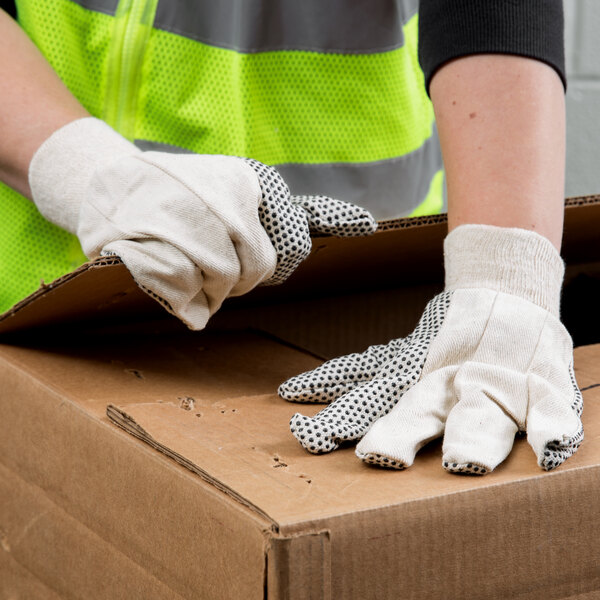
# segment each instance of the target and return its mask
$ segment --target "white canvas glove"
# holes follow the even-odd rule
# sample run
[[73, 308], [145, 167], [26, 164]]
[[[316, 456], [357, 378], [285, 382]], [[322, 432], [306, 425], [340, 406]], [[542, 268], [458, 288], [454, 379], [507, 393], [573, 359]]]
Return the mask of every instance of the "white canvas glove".
[[411, 466], [417, 451], [429, 441], [444, 434], [443, 465], [447, 471], [483, 474], [492, 470], [510, 454], [516, 431], [525, 432], [542, 468], [549, 470], [558, 466], [576, 451], [584, 436], [580, 417], [584, 403], [574, 377], [571, 337], [558, 319], [560, 291], [564, 270], [559, 254], [548, 240], [530, 231], [467, 224], [454, 230], [445, 240], [446, 290], [430, 302], [414, 332], [406, 338], [369, 348], [366, 352], [333, 359], [314, 370], [282, 383], [279, 393], [286, 400], [332, 402], [313, 418], [295, 414], [290, 423], [292, 432], [306, 449], [315, 453], [331, 451], [344, 441], [361, 439], [355, 452], [363, 461], [397, 469]]
[[122, 259], [139, 286], [193, 329], [202, 329], [227, 297], [242, 295], [260, 283], [271, 284], [284, 281], [311, 250], [310, 230], [343, 235], [360, 235], [373, 232], [377, 226], [368, 212], [352, 205], [322, 197], [290, 197], [289, 191], [276, 171], [256, 161], [227, 156], [142, 152], [100, 120], [87, 118], [72, 122], [56, 132], [38, 149], [31, 162], [29, 176], [33, 199], [42, 214], [50, 221], [77, 235], [86, 256], [117, 255]]
[[378, 224], [368, 211], [356, 205], [325, 196], [291, 195], [288, 187], [276, 169], [252, 159], [243, 159], [258, 175], [262, 197], [259, 207], [259, 218], [276, 251], [277, 257], [277, 266], [273, 275], [261, 285], [275, 285], [284, 282], [304, 259], [309, 255], [312, 244], [310, 234], [323, 234], [341, 237], [353, 237], [369, 235], [375, 232]]

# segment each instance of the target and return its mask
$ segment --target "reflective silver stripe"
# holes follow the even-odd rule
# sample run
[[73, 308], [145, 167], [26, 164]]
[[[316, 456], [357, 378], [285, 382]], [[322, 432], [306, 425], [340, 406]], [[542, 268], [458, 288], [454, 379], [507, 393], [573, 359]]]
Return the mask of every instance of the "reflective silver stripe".
[[[435, 126], [431, 137], [419, 148], [411, 153], [397, 158], [367, 163], [288, 164], [274, 165], [281, 174], [293, 194], [326, 195], [348, 201], [367, 208], [378, 220], [394, 218], [408, 215], [423, 202], [427, 195], [433, 177], [442, 167], [442, 160], [437, 133]], [[171, 145], [136, 139], [135, 144], [144, 151], [152, 150], [179, 153], [189, 153], [189, 150], [181, 149]]]
[[[372, 53], [388, 51], [402, 46], [404, 42], [402, 26], [418, 12], [418, 0], [159, 0], [154, 23], [155, 28], [183, 36], [213, 46], [249, 53], [282, 50], [301, 50], [328, 53]], [[120, 0], [71, 0], [86, 9], [112, 15], [116, 12]]]
[[443, 166], [436, 129], [431, 136], [419, 149], [398, 158], [365, 163], [313, 164], [292, 164], [274, 165], [280, 173], [294, 194], [319, 194], [334, 197], [357, 204], [368, 209], [378, 220], [394, 218], [410, 215], [426, 198], [433, 177]]
[[381, 52], [400, 47], [404, 42], [402, 27], [418, 10], [418, 0], [161, 0], [158, 5], [154, 24], [155, 28], [181, 35], [214, 46], [249, 53], [282, 50], [300, 50], [339, 53], [366, 53]]
[[166, 152], [176, 154], [194, 154], [194, 152], [190, 150], [173, 145], [169, 144], [151, 141], [141, 139], [137, 139], [133, 142], [140, 150], [145, 151], [155, 151]]
[[113, 15], [116, 13], [117, 5], [118, 7], [119, 0], [70, 0], [75, 3], [89, 10], [106, 14]]

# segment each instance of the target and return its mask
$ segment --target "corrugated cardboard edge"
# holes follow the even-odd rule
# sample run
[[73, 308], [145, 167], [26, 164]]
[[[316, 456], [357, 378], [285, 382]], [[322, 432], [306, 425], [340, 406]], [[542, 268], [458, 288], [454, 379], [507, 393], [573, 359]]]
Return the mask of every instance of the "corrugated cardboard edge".
[[45, 295], [52, 290], [66, 284], [70, 281], [78, 277], [83, 273], [94, 269], [123, 264], [120, 258], [116, 256], [109, 256], [105, 257], [101, 257], [83, 264], [71, 272], [64, 275], [49, 283], [41, 282], [40, 288], [16, 304], [4, 314], [0, 316], [1, 320], [20, 310], [29, 303], [34, 302], [39, 298]]
[[[372, 510], [361, 511], [302, 526], [329, 531], [333, 556], [343, 552], [345, 563], [356, 568], [340, 573], [332, 559], [332, 586], [338, 597], [375, 598], [426, 598], [436, 599], [476, 597], [481, 599], [514, 598], [520, 600], [551, 600], [573, 598], [580, 594], [600, 594], [600, 507], [597, 501], [600, 465], [546, 474], [500, 486], [494, 485], [466, 492], [461, 491]], [[394, 573], [394, 577], [368, 578], [362, 575], [371, 572]], [[312, 574], [319, 575], [316, 562], [312, 567]], [[283, 527], [281, 535], [291, 534]]]
[[293, 536], [271, 539], [268, 550], [266, 571], [267, 575], [267, 600], [298, 600], [311, 599], [332, 600], [332, 592], [331, 536], [329, 530], [321, 530]]
[[267, 520], [271, 521], [274, 530], [277, 530], [277, 524], [269, 515], [247, 499], [239, 494], [234, 490], [213, 477], [206, 471], [176, 452], [157, 441], [123, 410], [116, 406], [108, 404], [106, 414], [110, 421], [131, 435], [139, 439], [192, 472], [217, 489], [226, 494], [236, 501], [252, 510]]

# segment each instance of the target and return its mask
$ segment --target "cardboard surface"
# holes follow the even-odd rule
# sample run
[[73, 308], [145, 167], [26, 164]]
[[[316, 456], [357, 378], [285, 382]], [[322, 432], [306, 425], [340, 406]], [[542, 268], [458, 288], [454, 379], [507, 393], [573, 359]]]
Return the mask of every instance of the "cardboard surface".
[[[279, 399], [273, 391], [282, 379], [319, 363], [313, 356], [250, 332], [166, 334], [126, 330], [122, 335], [91, 333], [82, 340], [29, 340], [25, 345], [0, 347], [2, 478], [0, 519], [13, 573], [21, 569], [36, 574], [36, 582], [62, 597], [90, 597], [172, 598], [564, 598], [600, 590], [600, 507], [597, 497], [600, 481], [600, 346], [576, 349], [576, 375], [584, 392], [586, 440], [578, 453], [552, 474], [540, 471], [526, 442], [518, 439], [511, 457], [492, 474], [479, 478], [448, 475], [441, 467], [440, 443], [433, 443], [420, 453], [413, 467], [401, 473], [364, 466], [349, 447], [324, 456], [308, 455], [288, 432], [287, 422], [298, 406]], [[129, 423], [129, 431], [143, 437], [146, 444], [107, 421], [106, 406]]]
[[[63, 598], [262, 598], [264, 584], [266, 533], [273, 524], [256, 514], [175, 464], [167, 464], [155, 453], [109, 423], [103, 415], [105, 408], [94, 401], [96, 388], [119, 389], [119, 378], [138, 380], [138, 374], [116, 367], [114, 378], [105, 370], [112, 360], [104, 355], [99, 361], [73, 351], [71, 367], [66, 366], [69, 359], [57, 349], [57, 362], [47, 363], [41, 350], [3, 347], [0, 362], [1, 391], [0, 450], [2, 466], [11, 476], [1, 476], [0, 525], [12, 559]], [[102, 370], [94, 384], [86, 378], [91, 374], [84, 365], [93, 363]], [[226, 553], [214, 551], [226, 547]]]
[[[300, 523], [434, 497], [546, 476], [536, 464], [535, 456], [524, 439], [518, 439], [510, 456], [490, 477], [457, 477], [440, 471], [441, 447], [435, 442], [419, 454], [414, 467], [402, 473], [365, 466], [354, 455], [353, 445], [325, 455], [313, 456], [303, 450], [289, 432], [288, 423], [294, 413], [314, 414], [324, 405], [299, 405], [282, 401], [275, 393], [238, 396], [231, 394], [216, 401], [204, 391], [202, 381], [210, 374], [202, 369], [197, 374], [198, 382], [186, 382], [191, 398], [196, 398], [193, 409], [185, 410], [178, 401], [148, 402], [147, 384], [142, 383], [128, 393], [127, 402], [119, 405], [110, 402], [110, 395], [105, 396], [111, 420], [192, 470], [233, 490], [249, 504], [278, 523], [280, 530], [290, 532]], [[600, 457], [600, 402], [591, 401], [586, 405], [587, 438], [590, 443], [565, 464], [563, 471], [594, 466]], [[308, 360], [299, 355], [290, 365], [290, 375], [306, 370]], [[234, 379], [226, 368], [220, 374], [213, 365], [210, 376]], [[273, 347], [273, 363], [283, 352], [281, 348]]]

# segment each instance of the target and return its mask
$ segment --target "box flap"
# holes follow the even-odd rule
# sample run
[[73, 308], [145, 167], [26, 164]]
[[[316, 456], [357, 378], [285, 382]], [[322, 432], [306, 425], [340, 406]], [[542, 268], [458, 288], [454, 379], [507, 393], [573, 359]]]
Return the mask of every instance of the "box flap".
[[[396, 273], [402, 272], [414, 282], [439, 280], [441, 276], [442, 241], [446, 230], [445, 214], [438, 216], [396, 220], [381, 223], [378, 232], [371, 237], [353, 238], [317, 237], [313, 241], [313, 248], [310, 256], [283, 285], [257, 288], [245, 296], [228, 300], [225, 304], [233, 307], [323, 295], [333, 292], [359, 291], [371, 287], [386, 287], [397, 283]], [[117, 257], [95, 259], [51, 283], [45, 285], [0, 316], [0, 333], [85, 320], [109, 321], [167, 317], [163, 308], [138, 288], [126, 268]]]
[[[447, 228], [446, 214], [426, 217], [399, 219], [382, 222], [377, 233], [372, 237], [347, 239], [328, 237], [315, 238], [311, 255], [283, 285], [256, 289], [245, 297], [228, 300], [223, 308], [276, 302], [332, 294], [397, 287], [408, 281], [411, 285], [442, 282], [442, 247]], [[120, 260], [113, 258], [100, 258], [51, 283], [47, 284], [0, 316], [0, 334], [31, 328], [85, 320], [143, 319], [166, 316], [165, 310], [138, 289]], [[600, 260], [600, 195], [566, 199], [563, 256], [569, 265]]]

